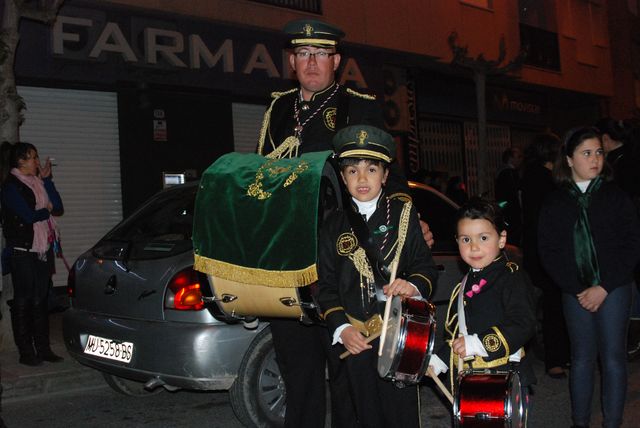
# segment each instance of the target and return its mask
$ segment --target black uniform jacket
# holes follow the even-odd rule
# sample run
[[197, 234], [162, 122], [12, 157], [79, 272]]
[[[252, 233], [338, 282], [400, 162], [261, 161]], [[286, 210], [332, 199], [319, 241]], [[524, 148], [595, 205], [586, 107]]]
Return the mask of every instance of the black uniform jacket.
[[[301, 142], [298, 154], [320, 151], [333, 150], [332, 139], [337, 131], [349, 125], [365, 124], [385, 129], [381, 106], [374, 95], [364, 93], [339, 85], [334, 82], [326, 89], [315, 93], [310, 101], [301, 101], [299, 88], [271, 94], [275, 101], [265, 115], [264, 129], [260, 133], [265, 135], [258, 143], [257, 154], [268, 155], [288, 137], [294, 136], [297, 123], [294, 116], [296, 98], [298, 98], [299, 121], [304, 126], [300, 136]], [[398, 163], [394, 162], [391, 166], [387, 189], [389, 195], [400, 197], [406, 200], [410, 198], [405, 176]]]
[[[345, 212], [338, 210], [327, 219], [320, 234], [318, 269], [319, 281], [319, 304], [331, 333], [339, 326], [349, 322], [347, 315], [364, 322], [376, 313], [381, 313], [385, 305], [378, 304], [374, 297], [369, 299], [366, 278], [361, 288], [361, 277], [350, 257], [360, 246], [353, 240], [354, 236]], [[429, 298], [436, 283], [438, 274], [429, 249], [424, 240], [418, 221], [417, 211], [412, 206], [406, 238], [400, 257], [397, 277], [405, 279], [415, 285], [425, 299]], [[404, 203], [398, 199], [388, 199], [383, 193], [379, 199], [377, 209], [369, 219], [367, 225], [377, 248], [381, 247], [385, 238], [384, 227], [389, 229], [386, 244], [381, 252], [385, 264], [390, 264], [394, 256], [398, 238], [399, 219]], [[387, 199], [389, 202], [390, 222], [387, 222]], [[354, 205], [345, 208], [357, 210]]]
[[[604, 182], [597, 191], [592, 194], [587, 213], [593, 241], [597, 256], [602, 286], [609, 292], [617, 287], [629, 284], [633, 281], [633, 270], [640, 257], [640, 226], [637, 213], [629, 197], [613, 182]], [[550, 194], [545, 201], [540, 214], [538, 229], [539, 254], [543, 266], [559, 288], [566, 293], [576, 295], [588, 286], [579, 284], [573, 239], [573, 230], [579, 213], [577, 201], [565, 188], [561, 188]]]
[[[464, 306], [467, 331], [469, 335], [477, 334], [489, 357], [476, 356], [473, 361], [465, 363], [465, 368], [505, 370], [509, 368], [508, 358], [526, 344], [535, 334], [535, 306], [532, 286], [526, 274], [515, 263], [506, 261], [505, 256], [501, 256], [491, 264], [478, 272], [469, 271], [464, 291]], [[445, 327], [452, 339], [459, 336], [459, 329], [457, 312], [459, 287], [457, 287], [452, 295]], [[519, 369], [522, 385], [528, 385], [535, 382], [535, 376], [526, 354], [519, 365]], [[440, 358], [452, 368], [457, 364], [457, 356], [450, 362], [451, 352], [450, 343], [446, 343], [437, 353]], [[478, 293], [472, 291], [473, 285], [480, 285]]]
[[[384, 123], [381, 109], [375, 96], [348, 89], [344, 86], [339, 86], [335, 94], [336, 82], [324, 90], [316, 93], [309, 102], [298, 100], [299, 117], [300, 123], [304, 125], [301, 134], [301, 141], [300, 154], [304, 153], [328, 150], [333, 150], [332, 139], [336, 131], [350, 124], [363, 124], [372, 125], [384, 129]], [[264, 142], [260, 142], [262, 149], [257, 152], [263, 155], [268, 154], [282, 143], [286, 138], [294, 135], [297, 123], [294, 117], [295, 107], [295, 100], [301, 96], [298, 88], [282, 93], [275, 93], [271, 95], [276, 99], [271, 109], [270, 117]]]

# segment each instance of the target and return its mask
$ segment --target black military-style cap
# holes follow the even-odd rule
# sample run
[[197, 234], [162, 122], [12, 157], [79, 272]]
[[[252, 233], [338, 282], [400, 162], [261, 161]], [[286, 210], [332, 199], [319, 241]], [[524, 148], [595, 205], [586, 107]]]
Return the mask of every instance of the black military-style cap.
[[391, 135], [379, 128], [368, 125], [352, 125], [342, 129], [335, 134], [332, 141], [334, 149], [339, 158], [357, 158], [381, 160], [390, 164], [394, 158], [395, 152], [395, 143]]
[[289, 42], [291, 47], [304, 46], [329, 47], [336, 47], [341, 38], [345, 36], [344, 32], [335, 26], [315, 19], [299, 19], [286, 24], [283, 30], [289, 37]]

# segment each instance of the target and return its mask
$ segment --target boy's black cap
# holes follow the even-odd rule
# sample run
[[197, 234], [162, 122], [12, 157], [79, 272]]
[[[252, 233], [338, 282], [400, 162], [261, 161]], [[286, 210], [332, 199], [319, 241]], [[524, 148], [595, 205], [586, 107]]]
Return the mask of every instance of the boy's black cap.
[[352, 125], [339, 130], [333, 138], [333, 147], [339, 158], [358, 158], [380, 160], [389, 163], [394, 159], [395, 151], [395, 143], [391, 135], [379, 128], [368, 125]]
[[286, 24], [283, 30], [289, 37], [289, 42], [291, 47], [304, 46], [311, 46], [328, 48], [331, 47], [336, 47], [341, 38], [345, 37], [345, 33], [340, 29], [330, 24], [314, 19], [299, 19]]

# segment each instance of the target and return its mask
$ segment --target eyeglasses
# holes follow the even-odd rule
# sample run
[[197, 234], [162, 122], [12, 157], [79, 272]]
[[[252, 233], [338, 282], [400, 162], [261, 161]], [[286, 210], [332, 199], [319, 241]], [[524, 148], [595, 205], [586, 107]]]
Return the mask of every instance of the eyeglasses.
[[304, 50], [302, 51], [295, 52], [296, 57], [300, 60], [308, 60], [313, 57], [318, 61], [325, 61], [329, 58], [337, 54], [336, 52], [319, 51], [313, 52]]

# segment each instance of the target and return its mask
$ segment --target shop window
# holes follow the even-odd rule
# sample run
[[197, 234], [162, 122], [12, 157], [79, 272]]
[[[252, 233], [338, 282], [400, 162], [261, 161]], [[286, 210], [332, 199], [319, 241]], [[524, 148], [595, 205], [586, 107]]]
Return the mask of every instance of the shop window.
[[320, 14], [322, 13], [321, 0], [251, 0], [257, 3], [267, 4], [296, 10]]

